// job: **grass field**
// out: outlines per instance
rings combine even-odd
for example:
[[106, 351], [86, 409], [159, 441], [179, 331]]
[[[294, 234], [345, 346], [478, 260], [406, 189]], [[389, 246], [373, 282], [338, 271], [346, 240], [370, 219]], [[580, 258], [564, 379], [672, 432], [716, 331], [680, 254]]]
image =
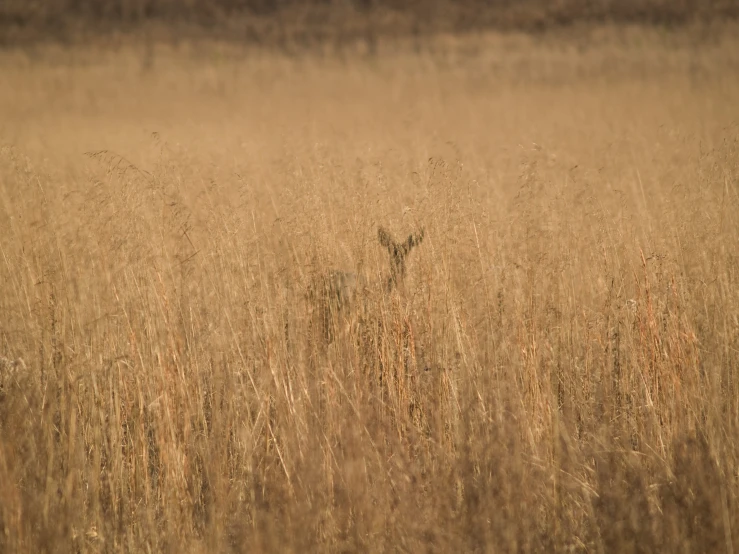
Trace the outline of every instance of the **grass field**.
[[[739, 31], [729, 25], [679, 30], [584, 28], [538, 36], [485, 34], [380, 43], [376, 54], [352, 51], [294, 56], [216, 42], [138, 45], [128, 41], [91, 48], [42, 46], [0, 52], [0, 467], [0, 552], [736, 552], [739, 542]], [[381, 226], [397, 240], [424, 235], [408, 256], [405, 279], [388, 289], [391, 260], [377, 236]], [[353, 302], [337, 306], [321, 286], [335, 269], [356, 274]]]

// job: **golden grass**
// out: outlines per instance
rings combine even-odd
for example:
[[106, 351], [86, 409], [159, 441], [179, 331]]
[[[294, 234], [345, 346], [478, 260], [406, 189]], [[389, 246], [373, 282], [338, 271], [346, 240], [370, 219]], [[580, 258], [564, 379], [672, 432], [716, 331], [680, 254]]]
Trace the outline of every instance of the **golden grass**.
[[[553, 552], [732, 552], [739, 539], [739, 102], [739, 34], [600, 29], [569, 38], [508, 36], [437, 37], [420, 51], [398, 42], [370, 58], [357, 55], [293, 58], [217, 44], [195, 44], [146, 52], [131, 45], [102, 51], [50, 48], [0, 53], [0, 421], [0, 552], [284, 552], [329, 551]], [[368, 287], [355, 326], [328, 344], [311, 325], [310, 284], [331, 268], [356, 272], [378, 284], [391, 270], [386, 250], [376, 240], [379, 225], [399, 238], [425, 227], [425, 238], [409, 258], [403, 295]]]

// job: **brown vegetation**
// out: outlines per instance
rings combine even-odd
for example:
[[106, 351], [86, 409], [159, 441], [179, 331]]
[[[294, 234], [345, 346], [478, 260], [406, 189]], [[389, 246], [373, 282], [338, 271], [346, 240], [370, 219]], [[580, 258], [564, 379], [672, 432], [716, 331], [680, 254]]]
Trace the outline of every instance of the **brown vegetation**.
[[[600, 29], [578, 37], [437, 37], [420, 52], [402, 40], [373, 56], [303, 57], [211, 44], [98, 51], [53, 48], [0, 53], [0, 547], [0, 552], [297, 552], [324, 551], [553, 552], [733, 552], [739, 543], [739, 104], [737, 29], [712, 29], [711, 35]], [[335, 268], [361, 275], [370, 286], [355, 289], [363, 308], [347, 331], [327, 337], [312, 328], [311, 282]], [[393, 269], [377, 233], [381, 225], [395, 238], [426, 230], [404, 266], [403, 292], [381, 286]]]

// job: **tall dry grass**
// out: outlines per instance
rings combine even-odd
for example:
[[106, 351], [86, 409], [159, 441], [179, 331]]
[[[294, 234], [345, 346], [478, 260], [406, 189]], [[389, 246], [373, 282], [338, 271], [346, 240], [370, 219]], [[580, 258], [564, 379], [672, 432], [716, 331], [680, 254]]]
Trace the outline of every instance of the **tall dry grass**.
[[[739, 538], [739, 248], [738, 35], [727, 32], [696, 40], [693, 35], [607, 29], [565, 39], [486, 36], [436, 39], [420, 54], [402, 45], [369, 58], [289, 57], [210, 44], [149, 51], [63, 49], [0, 53], [0, 356], [0, 552], [270, 552], [337, 551], [547, 552], [733, 552]], [[332, 268], [358, 273], [368, 283], [381, 283], [391, 272], [387, 252], [377, 241], [378, 225], [401, 238], [424, 227], [426, 236], [409, 258], [402, 292], [367, 286], [353, 324], [329, 341], [315, 330], [310, 285]]]

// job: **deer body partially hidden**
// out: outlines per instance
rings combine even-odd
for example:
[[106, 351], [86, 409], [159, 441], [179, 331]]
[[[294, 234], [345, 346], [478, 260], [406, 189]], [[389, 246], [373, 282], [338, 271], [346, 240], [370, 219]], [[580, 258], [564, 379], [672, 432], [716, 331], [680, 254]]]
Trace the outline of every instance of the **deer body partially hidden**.
[[[337, 331], [350, 325], [356, 314], [358, 300], [368, 289], [367, 283], [363, 276], [356, 273], [338, 270], [331, 270], [319, 278], [314, 284], [309, 295], [314, 306], [314, 314], [318, 316], [318, 321], [323, 339], [330, 343], [336, 336]], [[424, 229], [418, 233], [409, 235], [405, 241], [397, 243], [384, 228], [380, 227], [378, 231], [378, 241], [387, 249], [390, 259], [390, 274], [383, 282], [383, 293], [389, 293], [398, 288], [402, 288], [406, 272], [406, 258], [413, 249], [421, 243], [424, 237]]]

